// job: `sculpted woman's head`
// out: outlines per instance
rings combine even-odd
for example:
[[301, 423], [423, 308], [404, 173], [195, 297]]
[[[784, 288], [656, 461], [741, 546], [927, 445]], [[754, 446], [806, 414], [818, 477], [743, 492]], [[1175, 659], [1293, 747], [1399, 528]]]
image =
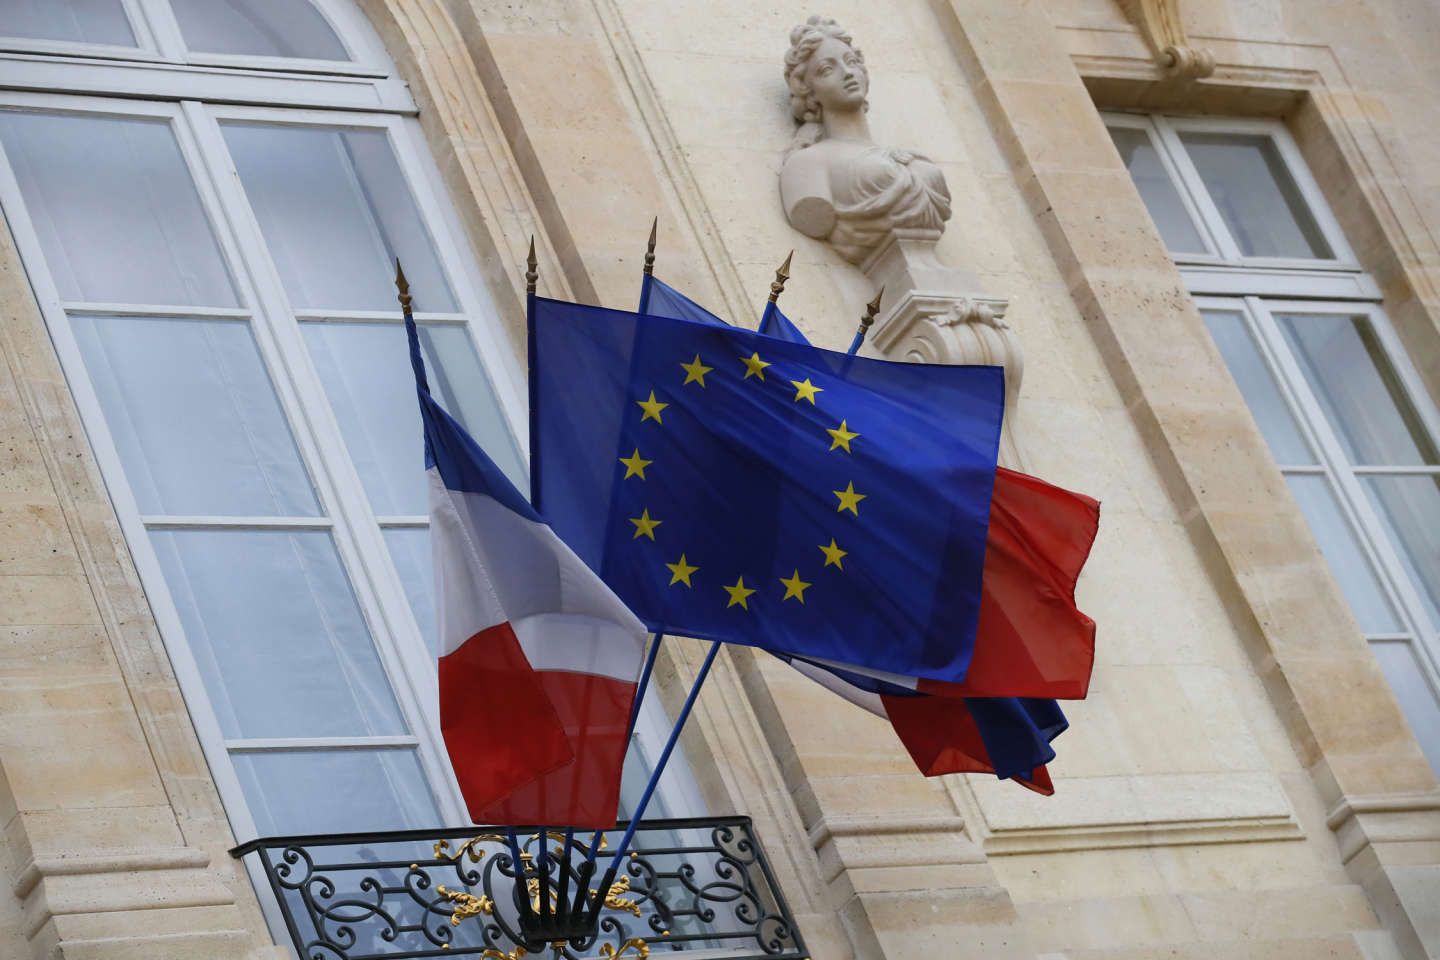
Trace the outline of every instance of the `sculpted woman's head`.
[[784, 67], [792, 115], [798, 126], [780, 172], [781, 200], [791, 225], [806, 235], [827, 241], [851, 263], [860, 263], [898, 230], [919, 231], [937, 240], [950, 214], [950, 196], [941, 170], [921, 154], [876, 144], [866, 118], [869, 78], [864, 59], [851, 38], [834, 19], [813, 16], [792, 30]]
[[844, 113], [865, 110], [869, 79], [862, 54], [853, 44], [852, 38], [833, 19], [812, 16], [804, 23], [791, 30], [790, 47], [785, 56], [785, 78], [791, 94], [791, 110], [796, 121], [803, 125], [823, 123], [826, 111]]

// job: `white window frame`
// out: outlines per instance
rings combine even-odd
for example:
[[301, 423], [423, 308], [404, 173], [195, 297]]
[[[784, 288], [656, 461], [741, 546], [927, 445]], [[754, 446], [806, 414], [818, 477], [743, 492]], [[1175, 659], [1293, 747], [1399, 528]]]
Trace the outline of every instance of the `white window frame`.
[[159, 59], [158, 46], [140, 6], [146, 0], [119, 0], [136, 42], [135, 47], [113, 44], [100, 44], [71, 41], [4, 36], [3, 24], [0, 24], [0, 52], [52, 54], [64, 56], [107, 57], [129, 60]]
[[[424, 691], [434, 689], [436, 671], [385, 546], [379, 520], [372, 515], [325, 395], [253, 220], [236, 215], [235, 196], [222, 201], [217, 183], [241, 190], [229, 162], [228, 152], [216, 154], [214, 141], [221, 136], [217, 120], [195, 101], [181, 104], [0, 92], [0, 105], [76, 115], [161, 119], [173, 130], [242, 306], [233, 309], [141, 304], [86, 304], [63, 300], [46, 269], [30, 269], [32, 283], [172, 661], [237, 838], [255, 837], [257, 830], [230, 757], [231, 749], [414, 747], [431, 786], [438, 813], [448, 822], [464, 822], [464, 810], [438, 735], [438, 710]], [[154, 520], [141, 514], [88, 374], [70, 322], [71, 312], [117, 316], [215, 317], [247, 320], [310, 479], [323, 515], [313, 518], [167, 517], [157, 525], [163, 529], [250, 528], [319, 529], [329, 530], [410, 733], [396, 738], [344, 737], [234, 742], [224, 738], [149, 536]], [[422, 211], [435, 221], [437, 204], [420, 173], [404, 120], [391, 116], [343, 115], [346, 125], [385, 128]], [[44, 264], [43, 252], [7, 160], [0, 156], [0, 198], [26, 264]], [[466, 280], [452, 238], [442, 237], [435, 244], [464, 312], [441, 317], [454, 321], [493, 315], [493, 308]], [[526, 420], [513, 365], [486, 363], [510, 431], [518, 443]], [[472, 341], [480, 359], [502, 356], [486, 323], [471, 323]], [[309, 124], [337, 117], [305, 114]]]
[[[164, 120], [172, 131], [240, 303], [236, 308], [65, 302], [56, 288], [9, 162], [0, 152], [0, 209], [10, 225], [180, 686], [235, 837], [243, 841], [258, 833], [231, 755], [266, 750], [414, 749], [443, 823], [470, 822], [439, 733], [436, 664], [418, 625], [384, 537], [385, 529], [428, 527], [428, 516], [374, 516], [303, 337], [301, 323], [336, 321], [399, 324], [398, 310], [309, 312], [292, 308], [225, 143], [220, 123], [228, 120], [385, 131], [458, 305], [455, 313], [417, 312], [421, 324], [465, 325], [523, 463], [528, 461], [528, 405], [523, 371], [494, 318], [497, 312], [421, 131], [414, 103], [361, 10], [348, 0], [313, 0], [357, 59], [352, 64], [188, 56], [165, 0], [124, 0], [139, 49], [0, 39], [0, 108], [67, 114]], [[149, 535], [152, 529], [214, 529], [229, 527], [328, 530], [409, 732], [405, 736], [225, 739]], [[321, 516], [307, 518], [145, 517], [139, 510], [71, 326], [70, 314], [229, 319], [247, 321], [314, 490]], [[701, 816], [706, 806], [688, 764], [677, 753], [665, 778], [664, 799], [675, 816]], [[632, 742], [636, 761], [649, 767], [670, 726], [657, 696], [647, 697]], [[246, 864], [276, 942], [289, 942], [277, 904], [259, 867]]]
[[[1171, 252], [1199, 309], [1238, 313], [1257, 347], [1294, 420], [1317, 459], [1315, 464], [1277, 464], [1284, 475], [1322, 475], [1330, 484], [1344, 518], [1403, 629], [1394, 633], [1366, 633], [1370, 643], [1409, 642], [1431, 695], [1440, 703], [1440, 623], [1435, 623], [1399, 552], [1361, 484], [1364, 475], [1440, 475], [1440, 466], [1353, 465], [1276, 321], [1277, 313], [1365, 317], [1431, 441], [1440, 447], [1440, 412], [1382, 308], [1379, 286], [1363, 271], [1291, 135], [1280, 121], [1117, 113], [1102, 114], [1106, 126], [1147, 131], [1194, 223], [1212, 252], [1204, 255]], [[1189, 130], [1270, 137], [1321, 233], [1335, 255], [1331, 260], [1242, 257], [1181, 143], [1180, 134]]]
[[168, 0], [122, 0], [138, 47], [0, 37], [0, 87], [28, 90], [180, 100], [413, 113], [416, 107], [403, 82], [395, 75], [383, 46], [364, 14], [350, 0], [305, 0], [324, 18], [353, 59], [348, 61], [196, 53], [187, 50]]

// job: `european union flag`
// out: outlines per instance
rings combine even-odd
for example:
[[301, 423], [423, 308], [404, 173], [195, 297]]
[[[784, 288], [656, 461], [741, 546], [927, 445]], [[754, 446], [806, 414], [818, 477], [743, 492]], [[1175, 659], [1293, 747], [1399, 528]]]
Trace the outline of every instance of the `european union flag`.
[[532, 488], [535, 505], [560, 536], [654, 629], [946, 681], [963, 681], [973, 646], [1003, 404], [1003, 369], [898, 363], [848, 356], [739, 329], [535, 298], [531, 315]]

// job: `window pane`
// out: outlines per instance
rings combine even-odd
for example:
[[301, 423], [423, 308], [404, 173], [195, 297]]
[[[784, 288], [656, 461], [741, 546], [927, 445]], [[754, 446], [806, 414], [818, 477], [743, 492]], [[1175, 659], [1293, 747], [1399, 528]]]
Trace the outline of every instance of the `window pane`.
[[0, 138], [14, 171], [60, 294], [65, 299], [124, 303], [235, 306], [238, 299], [172, 130], [166, 121], [87, 116], [0, 112]]
[[314, 516], [320, 507], [247, 322], [78, 316], [71, 320], [87, 369], [142, 514], [163, 515]]
[[401, 734], [408, 732], [328, 531], [179, 530], [151, 532], [152, 540], [224, 735], [228, 738], [302, 737]]
[[1334, 255], [1299, 192], [1272, 140], [1267, 136], [1189, 132], [1179, 135], [1222, 217], [1244, 256], [1332, 259]]
[[170, 0], [187, 47], [193, 52], [332, 60], [350, 60], [344, 46], [321, 14], [306, 0]]
[[1430, 476], [1372, 477], [1361, 478], [1367, 493], [1429, 612], [1433, 631], [1440, 631], [1440, 478]]
[[424, 828], [441, 822], [414, 749], [359, 750], [348, 749], [328, 751], [272, 751], [236, 754], [232, 757], [260, 836], [380, 831]]
[[122, 0], [0, 0], [0, 36], [136, 47], [135, 37], [125, 14]]
[[1366, 317], [1323, 315], [1283, 315], [1277, 317], [1309, 383], [1352, 461], [1358, 464], [1383, 465], [1440, 464], [1440, 457]]
[[383, 531], [384, 537], [420, 630], [432, 654], [438, 657], [439, 649], [434, 596], [434, 577], [429, 530], [425, 528], [391, 528]]
[[1440, 773], [1440, 704], [1422, 671], [1411, 643], [1404, 641], [1372, 642], [1371, 647], [1405, 714], [1410, 726], [1433, 769]]
[[455, 302], [405, 179], [383, 131], [244, 124], [224, 124], [225, 139], [293, 305], [300, 309], [354, 309], [398, 311], [393, 281], [396, 258], [402, 262], [415, 298], [415, 310], [455, 312]]
[[1362, 550], [1351, 527], [1342, 513], [1328, 480], [1316, 475], [1288, 475], [1286, 479], [1291, 491], [1305, 516], [1320, 548], [1356, 619], [1366, 634], [1400, 632], [1404, 629]]
[[1173, 253], [1206, 253], [1206, 246], [1193, 223], [1171, 178], [1165, 169], [1148, 133], [1140, 129], [1116, 127], [1109, 131], [1118, 151], [1167, 247]]
[[[305, 338], [337, 417], [349, 452], [363, 481], [375, 513], [382, 516], [427, 514], [428, 502], [424, 471], [423, 437], [404, 328], [401, 324], [313, 322], [302, 324]], [[524, 470], [466, 329], [457, 325], [420, 325], [419, 331], [433, 395], [463, 425], [520, 489], [527, 489]]]
[[1203, 310], [1202, 315], [1208, 328], [1277, 462], [1284, 465], [1314, 464], [1316, 459], [1283, 397], [1241, 314], [1233, 311]]

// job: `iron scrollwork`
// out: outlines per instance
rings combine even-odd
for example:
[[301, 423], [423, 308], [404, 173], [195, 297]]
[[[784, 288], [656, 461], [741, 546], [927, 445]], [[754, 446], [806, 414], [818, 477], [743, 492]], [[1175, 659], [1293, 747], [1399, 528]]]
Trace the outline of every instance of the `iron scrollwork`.
[[[591, 856], [589, 834], [517, 829], [514, 840], [496, 828], [289, 837], [251, 841], [231, 851], [237, 858], [254, 855], [266, 874], [295, 945], [303, 960], [408, 960], [425, 957], [473, 956], [493, 960], [515, 960], [543, 953], [558, 960], [638, 960], [719, 948], [737, 960], [801, 960], [809, 956], [747, 817], [643, 821], [630, 851], [602, 897], [596, 877], [610, 861], [608, 836]], [[567, 917], [567, 903], [594, 905]]]

